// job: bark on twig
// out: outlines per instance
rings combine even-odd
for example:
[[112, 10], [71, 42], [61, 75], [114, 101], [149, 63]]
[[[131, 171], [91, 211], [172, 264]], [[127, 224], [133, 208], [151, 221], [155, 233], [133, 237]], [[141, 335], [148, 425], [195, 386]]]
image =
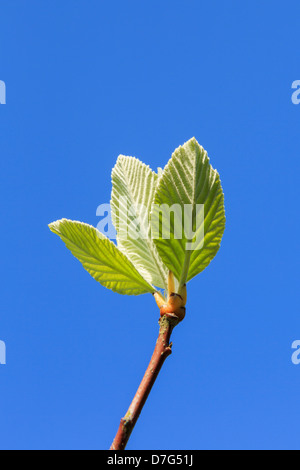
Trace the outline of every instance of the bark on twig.
[[170, 338], [173, 328], [177, 325], [180, 320], [175, 314], [166, 314], [160, 317], [159, 323], [160, 327], [158, 337], [152, 357], [143, 378], [132, 402], [125, 416], [121, 419], [118, 431], [111, 446], [110, 450], [124, 450], [133, 429], [150, 392], [161, 368], [165, 360], [172, 353], [172, 344], [170, 344]]

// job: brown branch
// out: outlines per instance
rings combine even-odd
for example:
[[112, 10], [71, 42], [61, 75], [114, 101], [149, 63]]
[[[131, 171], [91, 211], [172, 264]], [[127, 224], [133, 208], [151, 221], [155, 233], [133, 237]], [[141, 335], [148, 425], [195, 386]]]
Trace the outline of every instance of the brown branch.
[[133, 429], [154, 383], [165, 360], [172, 352], [172, 344], [169, 343], [171, 334], [173, 329], [178, 323], [180, 320], [176, 315], [168, 313], [160, 317], [159, 324], [159, 334], [153, 354], [147, 369], [134, 398], [124, 418], [121, 419], [118, 431], [111, 446], [110, 450], [124, 450]]

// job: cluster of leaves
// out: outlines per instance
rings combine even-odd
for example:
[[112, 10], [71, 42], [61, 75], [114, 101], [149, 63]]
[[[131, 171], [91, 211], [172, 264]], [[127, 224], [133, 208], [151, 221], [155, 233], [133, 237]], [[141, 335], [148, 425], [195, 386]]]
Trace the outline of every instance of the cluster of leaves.
[[[194, 138], [175, 150], [165, 168], [156, 173], [135, 157], [119, 156], [112, 172], [112, 191], [111, 204], [112, 220], [117, 231], [117, 245], [93, 227], [85, 223], [63, 219], [49, 224], [50, 230], [60, 236], [72, 253], [82, 264], [92, 277], [106, 287], [121, 294], [136, 295], [155, 292], [159, 289], [167, 289], [169, 270], [174, 273], [177, 289], [205, 269], [218, 251], [225, 226], [224, 196], [218, 172], [212, 168], [207, 153]], [[203, 235], [201, 249], [188, 250], [185, 245], [189, 240], [184, 236], [180, 238], [174, 236], [174, 220], [171, 226], [171, 238], [166, 240], [162, 235], [154, 239], [151, 234], [152, 223], [161, 221], [159, 207], [170, 207], [176, 204], [181, 206], [190, 205], [193, 209], [191, 214], [193, 228], [196, 223], [196, 207], [200, 204], [204, 205], [203, 227], [196, 227]], [[120, 236], [120, 222], [127, 209], [119, 203], [123, 198], [129, 202], [131, 214], [139, 227], [140, 237], [131, 236], [125, 237]]]

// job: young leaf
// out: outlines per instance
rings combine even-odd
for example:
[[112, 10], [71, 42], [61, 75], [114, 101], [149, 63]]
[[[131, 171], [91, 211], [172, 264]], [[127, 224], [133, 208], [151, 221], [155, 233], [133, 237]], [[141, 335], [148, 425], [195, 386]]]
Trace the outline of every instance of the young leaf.
[[[219, 175], [211, 166], [207, 154], [194, 138], [175, 150], [171, 158], [166, 166], [157, 186], [151, 213], [151, 227], [158, 227], [161, 222], [164, 229], [169, 224], [170, 208], [175, 208], [175, 217], [171, 218], [169, 239], [165, 239], [159, 231], [158, 238], [154, 240], [162, 260], [181, 282], [181, 286], [206, 268], [218, 251], [225, 226], [224, 198]], [[191, 238], [186, 233], [186, 225], [190, 221], [192, 233], [197, 236]], [[189, 207], [190, 212], [185, 213], [185, 204]], [[195, 238], [197, 242], [192, 245], [189, 243]], [[196, 215], [201, 215], [198, 221]]]
[[118, 246], [126, 255], [137, 269], [147, 281], [157, 287], [166, 289], [167, 285], [167, 275], [168, 271], [158, 254], [156, 246], [151, 238], [149, 218], [150, 218], [150, 211], [158, 178], [157, 174], [146, 165], [136, 158], [120, 155], [112, 172], [112, 182], [113, 186], [111, 200], [112, 221], [117, 231], [117, 242]]
[[121, 294], [136, 295], [147, 293], [153, 293], [155, 290], [138, 272], [125, 255], [107, 238], [96, 229], [88, 224], [69, 220], [64, 219], [51, 223], [49, 226], [50, 230], [60, 236], [75, 257], [81, 262], [83, 266], [91, 275], [95, 279], [104, 286], [112, 290]]

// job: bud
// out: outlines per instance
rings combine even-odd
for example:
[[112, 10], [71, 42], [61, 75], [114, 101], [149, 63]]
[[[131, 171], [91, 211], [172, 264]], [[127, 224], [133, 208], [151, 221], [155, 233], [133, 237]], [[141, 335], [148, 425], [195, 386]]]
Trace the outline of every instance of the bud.
[[166, 305], [166, 301], [164, 297], [158, 292], [156, 292], [153, 294], [158, 307], [160, 309]]
[[173, 271], [169, 271], [168, 280], [168, 299], [175, 291], [175, 283], [174, 276], [172, 272]]
[[160, 310], [161, 316], [166, 315], [173, 315], [177, 317], [179, 321], [183, 320], [183, 319], [185, 315], [185, 307], [183, 306], [183, 302], [182, 297], [178, 294], [173, 293], [168, 299], [168, 303], [161, 308]]
[[175, 310], [182, 307], [183, 305], [183, 300], [180, 294], [173, 293], [169, 296], [168, 301], [168, 306], [169, 306]]

